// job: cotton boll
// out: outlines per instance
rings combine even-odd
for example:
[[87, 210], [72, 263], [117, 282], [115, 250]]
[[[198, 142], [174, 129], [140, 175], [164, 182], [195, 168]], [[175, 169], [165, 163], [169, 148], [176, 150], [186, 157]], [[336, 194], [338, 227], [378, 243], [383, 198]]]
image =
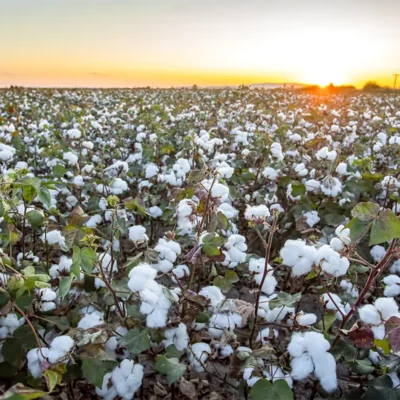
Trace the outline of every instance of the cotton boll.
[[308, 274], [311, 270], [315, 260], [317, 257], [317, 252], [315, 248], [311, 246], [306, 245], [303, 241], [299, 240], [287, 240], [283, 248], [281, 249], [280, 254], [283, 260], [283, 264], [292, 267], [293, 275], [298, 276]]
[[330, 275], [337, 277], [341, 276], [346, 274], [350, 264], [347, 258], [343, 257], [340, 257], [339, 253], [335, 252], [329, 245], [323, 245], [318, 249], [316, 258], [315, 260], [316, 264], [320, 265], [322, 270]]
[[185, 324], [180, 323], [177, 328], [169, 329], [164, 332], [165, 340], [163, 340], [164, 347], [166, 348], [170, 345], [174, 345], [178, 351], [182, 351], [186, 350], [188, 346], [189, 342], [189, 337], [187, 333], [187, 329]]
[[61, 358], [65, 357], [67, 353], [71, 350], [74, 345], [74, 342], [72, 338], [64, 335], [65, 336], [60, 336], [54, 339], [51, 344], [48, 355], [48, 359], [50, 363], [54, 363], [58, 362]]
[[146, 167], [145, 178], [148, 179], [149, 179], [155, 176], [159, 173], [159, 169], [157, 165], [155, 164], [150, 164]]
[[211, 353], [211, 349], [209, 345], [205, 343], [196, 343], [192, 345], [188, 352], [188, 358], [190, 363], [193, 364], [193, 367], [196, 372], [203, 372], [204, 370], [203, 366], [206, 362], [208, 357]]
[[264, 328], [259, 332], [258, 333], [256, 340], [257, 341], [261, 341], [263, 345], [269, 342], [269, 338], [272, 337], [272, 338], [276, 338], [279, 336], [279, 332], [277, 330], [268, 328]]
[[128, 285], [129, 289], [133, 292], [137, 292], [145, 289], [149, 281], [153, 281], [157, 275], [157, 271], [148, 264], [142, 263], [132, 269], [129, 275], [129, 280]]
[[375, 262], [378, 263], [380, 262], [386, 253], [386, 251], [384, 247], [379, 245], [374, 245], [370, 251], [370, 253]]
[[41, 347], [41, 351], [37, 348], [32, 349], [27, 353], [28, 369], [34, 379], [38, 379], [41, 378], [42, 374], [42, 363], [45, 363], [45, 358], [44, 360], [43, 356], [47, 358], [48, 357], [49, 349], [45, 347]]
[[215, 286], [209, 286], [202, 288], [201, 291], [200, 290], [199, 295], [203, 296], [210, 300], [211, 305], [212, 307], [216, 307], [219, 303], [226, 299], [225, 298], [224, 294], [223, 296], [221, 289], [219, 287]]
[[311, 313], [306, 313], [300, 312], [302, 313], [297, 314], [295, 318], [295, 321], [301, 326], [308, 326], [312, 325], [316, 323], [317, 317], [315, 314]]
[[300, 333], [294, 333], [288, 346], [288, 351], [291, 357], [300, 357], [306, 350], [306, 346], [304, 336]]
[[224, 331], [231, 331], [235, 329], [235, 324], [233, 319], [227, 314], [223, 313], [218, 313], [220, 314], [215, 314], [210, 318], [209, 323], [209, 327], [208, 331], [214, 338], [219, 339], [220, 339]]
[[385, 337], [385, 326], [383, 323], [377, 326], [371, 326], [371, 329], [374, 335], [374, 338], [379, 340], [383, 340]]
[[314, 358], [318, 357], [321, 353], [326, 352], [328, 351], [330, 347], [330, 343], [326, 340], [322, 334], [315, 332], [305, 332], [304, 335], [304, 344], [307, 352]]
[[[114, 369], [111, 374], [111, 379], [112, 383], [115, 388], [118, 395], [124, 400], [129, 400], [133, 399], [136, 391], [141, 387], [144, 374], [144, 368], [141, 364], [136, 364], [131, 360], [126, 359], [121, 362], [121, 364]], [[103, 381], [103, 387], [104, 385], [104, 379]]]
[[180, 265], [176, 267], [171, 271], [173, 274], [172, 278], [171, 278], [174, 283], [177, 283], [177, 279], [181, 279], [190, 275], [190, 271], [188, 266], [186, 265]]
[[364, 305], [363, 307], [359, 308], [358, 312], [361, 320], [365, 323], [373, 325], [378, 325], [382, 323], [381, 317], [374, 305]]
[[229, 345], [224, 345], [219, 348], [219, 353], [221, 358], [226, 358], [233, 354], [233, 348]]
[[292, 358], [290, 365], [292, 370], [291, 375], [294, 380], [302, 380], [308, 377], [314, 370], [314, 364], [311, 357], [308, 353], [303, 353], [296, 357]]
[[344, 245], [342, 241], [338, 238], [334, 237], [336, 238], [332, 238], [330, 242], [330, 245], [333, 250], [339, 252], [343, 250], [344, 249]]
[[139, 225], [137, 225], [129, 228], [129, 239], [135, 242], [140, 241], [146, 241], [148, 240], [148, 236], [146, 234], [146, 230], [143, 226]]
[[56, 299], [57, 295], [54, 291], [48, 288], [43, 288], [45, 289], [40, 289], [39, 292], [40, 299], [43, 301], [52, 301]]
[[229, 188], [226, 186], [220, 183], [218, 183], [214, 185], [211, 190], [211, 196], [214, 198], [219, 198], [222, 204], [225, 200], [227, 200], [229, 196]]
[[375, 307], [380, 313], [382, 317], [385, 321], [389, 319], [391, 317], [399, 313], [399, 308], [396, 302], [393, 298], [378, 298], [375, 302]]
[[327, 353], [321, 353], [318, 358], [313, 356], [313, 360], [315, 368], [314, 372], [316, 376], [320, 381], [321, 385], [324, 389], [324, 390], [328, 392], [332, 392], [336, 390], [338, 385], [337, 381], [336, 366], [336, 362], [332, 354], [325, 352]]
[[306, 217], [306, 222], [310, 228], [314, 227], [320, 220], [319, 216], [317, 211], [311, 211], [307, 212], [303, 212], [303, 216]]
[[84, 316], [79, 322], [77, 326], [79, 328], [85, 330], [92, 328], [92, 327], [100, 325], [104, 323], [103, 317], [103, 313], [96, 311], [93, 312], [85, 315]]
[[270, 216], [270, 213], [268, 208], [266, 205], [250, 206], [248, 204], [245, 213], [245, 218], [250, 221], [261, 221], [266, 219], [266, 218]]

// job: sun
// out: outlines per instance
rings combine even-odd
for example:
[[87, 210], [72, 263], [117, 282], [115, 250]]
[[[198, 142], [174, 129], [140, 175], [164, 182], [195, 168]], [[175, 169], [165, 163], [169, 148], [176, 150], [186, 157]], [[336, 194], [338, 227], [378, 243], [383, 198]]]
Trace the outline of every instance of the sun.
[[327, 65], [315, 65], [309, 66], [303, 75], [303, 82], [310, 84], [316, 84], [323, 87], [328, 85], [332, 82], [335, 86], [346, 84], [346, 73], [337, 65]]

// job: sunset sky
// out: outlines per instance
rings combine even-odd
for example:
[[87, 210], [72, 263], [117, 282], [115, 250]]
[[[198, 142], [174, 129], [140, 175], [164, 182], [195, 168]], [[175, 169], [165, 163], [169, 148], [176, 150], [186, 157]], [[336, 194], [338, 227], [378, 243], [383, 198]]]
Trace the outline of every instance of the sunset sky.
[[31, 86], [94, 86], [111, 87], [201, 85], [221, 85], [272, 82], [297, 82], [327, 84], [331, 81], [335, 84], [350, 83], [360, 87], [366, 80], [373, 79], [382, 84], [393, 85], [393, 73], [400, 73], [400, 0], [116, 0], [0, 0], [0, 86], [18, 85]]

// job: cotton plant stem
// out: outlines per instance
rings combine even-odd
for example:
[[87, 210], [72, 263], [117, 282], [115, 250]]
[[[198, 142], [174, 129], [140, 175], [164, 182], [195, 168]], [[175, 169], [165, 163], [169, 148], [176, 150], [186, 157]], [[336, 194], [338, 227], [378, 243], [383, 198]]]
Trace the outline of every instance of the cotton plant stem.
[[258, 324], [258, 311], [262, 289], [264, 283], [269, 271], [268, 268], [271, 250], [273, 237], [277, 226], [277, 216], [274, 216], [274, 220], [270, 229], [270, 233], [268, 239], [267, 246], [265, 252], [265, 264], [262, 279], [259, 286], [259, 290], [257, 294], [255, 308], [255, 317], [252, 329], [249, 338], [249, 347], [252, 348], [255, 331]]
[[369, 290], [376, 276], [380, 274], [387, 266], [391, 261], [394, 255], [394, 250], [396, 242], [396, 239], [393, 239], [386, 253], [382, 259], [371, 271], [367, 281], [362, 291], [356, 301], [347, 314], [343, 319], [341, 323], [337, 334], [331, 346], [332, 349], [338, 342], [340, 338], [340, 332], [344, 327], [358, 308]]

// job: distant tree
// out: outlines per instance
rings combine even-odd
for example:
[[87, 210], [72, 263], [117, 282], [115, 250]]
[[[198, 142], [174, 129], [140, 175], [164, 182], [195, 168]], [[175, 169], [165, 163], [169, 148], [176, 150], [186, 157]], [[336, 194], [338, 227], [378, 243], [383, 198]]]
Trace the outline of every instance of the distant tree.
[[383, 88], [375, 81], [367, 81], [362, 89], [366, 91], [371, 90], [377, 90]]

